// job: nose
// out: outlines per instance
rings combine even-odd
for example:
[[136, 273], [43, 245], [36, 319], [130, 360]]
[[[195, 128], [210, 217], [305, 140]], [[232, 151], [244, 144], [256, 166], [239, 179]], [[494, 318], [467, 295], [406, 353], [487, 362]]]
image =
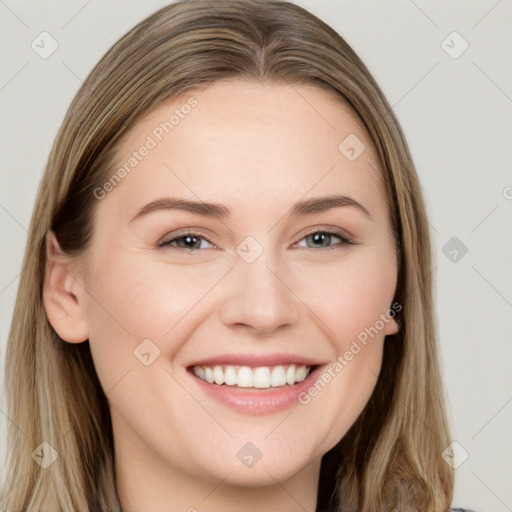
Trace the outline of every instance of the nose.
[[229, 281], [226, 285], [225, 298], [219, 312], [221, 321], [227, 326], [240, 328], [244, 326], [254, 334], [263, 335], [271, 334], [279, 328], [297, 322], [299, 318], [299, 300], [293, 291], [293, 284], [286, 281], [290, 281], [289, 274], [277, 265], [271, 258], [266, 258], [265, 251], [255, 262], [247, 263], [240, 258], [235, 262], [235, 267], [228, 277]]

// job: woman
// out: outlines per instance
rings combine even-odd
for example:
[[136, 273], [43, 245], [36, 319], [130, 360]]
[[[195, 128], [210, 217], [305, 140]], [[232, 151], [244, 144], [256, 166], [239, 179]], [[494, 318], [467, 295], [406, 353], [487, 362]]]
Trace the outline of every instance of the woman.
[[6, 379], [9, 418], [10, 471], [2, 493], [2, 509], [9, 511], [317, 510], [370, 511], [410, 510], [444, 512], [451, 506], [454, 474], [441, 455], [449, 444], [433, 319], [428, 226], [416, 173], [403, 135], [392, 110], [365, 66], [338, 34], [303, 9], [288, 2], [191, 0], [169, 5], [140, 23], [111, 48], [87, 78], [71, 105], [57, 137], [37, 196], [7, 350]]

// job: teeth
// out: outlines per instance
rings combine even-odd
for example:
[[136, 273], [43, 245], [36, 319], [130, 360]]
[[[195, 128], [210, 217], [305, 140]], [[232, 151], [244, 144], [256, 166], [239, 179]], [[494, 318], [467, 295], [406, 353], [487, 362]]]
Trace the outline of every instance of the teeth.
[[303, 365], [295, 367], [295, 380], [296, 382], [300, 382], [302, 381], [306, 378], [307, 374], [307, 367]]
[[[237, 373], [234, 367], [232, 366], [228, 366], [224, 372], [225, 382], [226, 385], [231, 386], [236, 385], [238, 381], [238, 378]], [[200, 367], [194, 367], [197, 368], [202, 368]], [[196, 374], [197, 375], [200, 377], [200, 375]]]
[[[204, 380], [206, 380], [205, 377], [205, 371], [203, 367], [201, 366], [198, 366], [194, 367], [194, 373], [199, 377]], [[227, 382], [227, 377], [226, 380]]]
[[290, 365], [286, 371], [286, 380], [288, 385], [293, 385], [295, 381], [295, 365], [293, 364], [291, 365]]
[[210, 383], [213, 383], [214, 381], [213, 376], [213, 372], [211, 368], [207, 367], [204, 369], [205, 373], [205, 380]]
[[304, 380], [311, 371], [311, 367], [304, 365], [298, 365], [293, 364], [285, 366], [281, 365], [270, 367], [258, 367], [252, 368], [248, 366], [216, 366], [212, 367], [202, 366], [194, 366], [192, 369], [195, 375], [209, 383], [214, 383], [218, 385], [237, 386], [241, 388], [253, 388], [266, 389], [272, 387], [280, 387], [286, 385], [293, 385]]
[[244, 366], [245, 367], [241, 367], [238, 373], [238, 381], [237, 383], [239, 387], [243, 387], [245, 388], [252, 387], [253, 385], [253, 373], [251, 369], [251, 368]]
[[221, 367], [219, 366], [215, 366], [213, 370], [213, 379], [216, 384], [221, 385], [223, 384], [225, 380], [224, 373]]
[[253, 386], [256, 388], [269, 388], [271, 384], [271, 375], [269, 367], [260, 367], [254, 369], [253, 376]]
[[277, 366], [272, 369], [270, 381], [270, 386], [275, 387], [284, 386], [286, 383], [286, 374], [285, 370], [283, 366]]

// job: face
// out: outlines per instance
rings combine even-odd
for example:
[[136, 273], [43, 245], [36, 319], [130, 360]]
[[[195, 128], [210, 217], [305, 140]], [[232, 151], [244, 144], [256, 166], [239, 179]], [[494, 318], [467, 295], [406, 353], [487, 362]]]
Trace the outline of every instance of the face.
[[97, 198], [94, 234], [82, 271], [85, 293], [82, 300], [95, 367], [110, 404], [118, 460], [162, 474], [192, 475], [205, 481], [224, 481], [239, 486], [257, 486], [285, 480], [309, 467], [319, 468], [320, 458], [342, 438], [367, 403], [379, 374], [385, 335], [396, 332], [396, 323], [387, 315], [395, 294], [397, 265], [386, 202], [378, 180], [377, 160], [366, 132], [349, 107], [321, 89], [303, 86], [267, 85], [228, 81], [189, 93], [158, 108], [135, 126], [119, 149], [115, 166], [117, 177], [95, 192]]

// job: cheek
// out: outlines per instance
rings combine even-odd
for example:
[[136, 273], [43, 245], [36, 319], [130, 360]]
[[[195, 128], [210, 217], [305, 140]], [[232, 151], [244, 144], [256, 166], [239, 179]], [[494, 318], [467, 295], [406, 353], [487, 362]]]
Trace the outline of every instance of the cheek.
[[383, 334], [383, 323], [380, 315], [385, 315], [392, 303], [396, 288], [396, 265], [392, 257], [367, 250], [360, 250], [331, 264], [305, 266], [301, 269], [295, 290], [319, 320], [317, 324], [336, 347], [339, 355], [349, 349], [351, 341], [359, 337], [364, 339], [364, 334], [376, 336], [375, 330]]
[[396, 268], [392, 257], [387, 259], [373, 253], [360, 251], [357, 258], [347, 258], [336, 265], [317, 267], [314, 272], [301, 272], [301, 291], [304, 301], [321, 321], [316, 322], [331, 343], [336, 352], [331, 366], [326, 369], [300, 399], [312, 417], [324, 417], [324, 432], [328, 433], [322, 443], [322, 449], [328, 450], [342, 438], [362, 411], [373, 391], [380, 371], [385, 337], [385, 325], [392, 320], [392, 316], [386, 316], [391, 306], [396, 287]]
[[87, 307], [87, 316], [89, 321], [91, 350], [99, 376], [106, 375], [109, 382], [105, 382], [106, 387], [130, 368], [140, 366], [140, 362], [134, 357], [134, 352], [144, 340], [150, 340], [154, 345], [149, 344], [150, 351], [162, 352], [166, 356], [172, 356], [180, 347], [184, 340], [182, 331], [192, 316], [195, 308], [200, 308], [200, 303], [225, 273], [226, 269], [217, 266], [208, 268], [204, 265], [181, 266], [177, 265], [167, 265], [161, 262], [148, 262], [147, 254], [125, 256], [118, 254], [96, 266], [86, 280], [86, 288], [90, 298]]

